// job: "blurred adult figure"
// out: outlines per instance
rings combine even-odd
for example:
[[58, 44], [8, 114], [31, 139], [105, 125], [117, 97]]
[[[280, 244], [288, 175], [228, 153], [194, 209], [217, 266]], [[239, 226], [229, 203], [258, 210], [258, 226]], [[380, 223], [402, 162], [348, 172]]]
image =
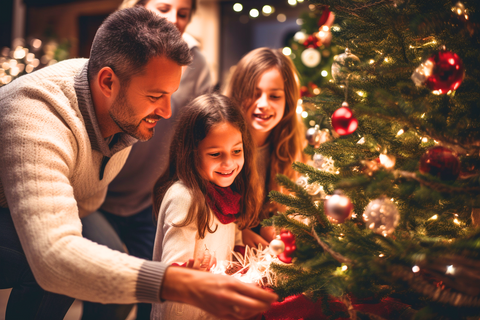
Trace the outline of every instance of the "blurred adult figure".
[[[171, 97], [172, 116], [157, 126], [155, 136], [147, 142], [138, 143], [133, 146], [124, 167], [109, 186], [106, 198], [100, 210], [82, 220], [84, 227], [83, 234], [86, 238], [120, 251], [124, 251], [124, 244], [129, 254], [144, 259], [152, 260], [156, 227], [153, 221], [152, 208], [152, 192], [155, 182], [167, 166], [169, 150], [174, 131], [174, 124], [182, 107], [186, 106], [190, 101], [209, 90], [211, 85], [211, 78], [206, 60], [200, 51], [198, 42], [190, 35], [184, 32], [197, 6], [196, 0], [126, 0], [121, 4], [120, 9], [138, 6], [146, 8], [173, 23], [182, 35], [188, 46], [193, 57], [192, 63], [184, 69], [179, 88]], [[107, 319], [126, 319], [132, 307], [127, 305], [107, 305], [85, 302], [82, 320]], [[150, 319], [151, 304], [139, 304], [137, 310], [137, 319]]]

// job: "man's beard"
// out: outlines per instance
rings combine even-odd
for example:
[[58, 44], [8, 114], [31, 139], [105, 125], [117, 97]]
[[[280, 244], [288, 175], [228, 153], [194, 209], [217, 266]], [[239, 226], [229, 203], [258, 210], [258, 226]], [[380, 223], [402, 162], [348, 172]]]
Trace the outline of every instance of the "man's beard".
[[[109, 111], [109, 115], [110, 115], [112, 119], [122, 131], [137, 139], [141, 141], [147, 141], [152, 138], [154, 134], [155, 128], [150, 128], [147, 133], [142, 132], [139, 128], [140, 124], [142, 123], [143, 119], [136, 123], [135, 118], [134, 109], [128, 101], [125, 94], [125, 90], [122, 90], [117, 97]], [[145, 118], [153, 118], [157, 119], [162, 118], [155, 115], [151, 115]]]

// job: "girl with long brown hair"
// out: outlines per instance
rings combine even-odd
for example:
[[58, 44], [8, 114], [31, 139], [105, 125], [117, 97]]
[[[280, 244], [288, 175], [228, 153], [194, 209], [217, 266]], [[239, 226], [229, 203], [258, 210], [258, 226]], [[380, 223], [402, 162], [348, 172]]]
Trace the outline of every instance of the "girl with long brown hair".
[[[261, 218], [267, 218], [280, 209], [277, 205], [268, 201], [267, 196], [269, 191], [274, 190], [283, 191], [277, 184], [274, 177], [278, 174], [283, 174], [292, 179], [296, 179], [300, 175], [292, 169], [292, 162], [297, 161], [306, 161], [305, 156], [302, 151], [306, 145], [304, 137], [304, 127], [301, 121], [297, 118], [296, 109], [297, 103], [300, 97], [298, 75], [293, 62], [280, 51], [267, 48], [259, 48], [250, 52], [240, 60], [232, 74], [226, 88], [226, 95], [240, 105], [255, 143], [257, 154], [257, 167], [261, 182], [265, 202], [262, 209]], [[264, 239], [263, 239], [248, 231], [244, 232], [244, 243], [252, 246], [261, 243], [266, 246], [273, 238], [274, 234], [272, 228], [263, 228], [260, 232]]]
[[[204, 253], [205, 248], [215, 253], [217, 260], [231, 260], [231, 252], [236, 245], [243, 245], [240, 230], [252, 227], [257, 224], [261, 200], [256, 190], [258, 179], [255, 167], [254, 145], [241, 111], [229, 98], [218, 94], [206, 94], [195, 99], [182, 111], [175, 132], [175, 136], [170, 149], [169, 166], [157, 182], [154, 189], [154, 211], [158, 220], [153, 259], [170, 264], [185, 262]], [[172, 302], [153, 305], [152, 319], [210, 319], [211, 317], [197, 308]]]

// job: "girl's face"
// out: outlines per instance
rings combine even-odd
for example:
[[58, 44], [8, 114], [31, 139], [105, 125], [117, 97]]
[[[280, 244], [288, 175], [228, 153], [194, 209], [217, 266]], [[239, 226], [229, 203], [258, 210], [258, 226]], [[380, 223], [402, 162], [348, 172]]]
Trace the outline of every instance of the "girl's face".
[[237, 175], [241, 172], [244, 163], [243, 142], [241, 133], [238, 129], [228, 122], [223, 122], [212, 127], [206, 137], [199, 143], [198, 150], [200, 161], [200, 166], [199, 170], [202, 177], [215, 184], [221, 187], [228, 187], [233, 183]]
[[176, 26], [179, 31], [183, 34], [188, 23], [190, 19], [192, 3], [192, 0], [151, 0], [146, 3], [145, 8], [150, 10], [165, 18]]
[[259, 80], [255, 89], [255, 101], [248, 109], [246, 113], [246, 118], [253, 135], [259, 133], [268, 134], [281, 120], [284, 114], [286, 102], [284, 80], [278, 68], [275, 67], [266, 71], [261, 75]]

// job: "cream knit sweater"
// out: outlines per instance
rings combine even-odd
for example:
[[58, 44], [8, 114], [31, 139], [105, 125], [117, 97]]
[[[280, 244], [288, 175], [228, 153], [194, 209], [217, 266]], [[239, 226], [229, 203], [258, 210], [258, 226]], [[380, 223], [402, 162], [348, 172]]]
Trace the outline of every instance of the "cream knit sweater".
[[[0, 206], [8, 207], [28, 262], [39, 285], [46, 290], [85, 300], [106, 303], [158, 302], [160, 289], [166, 265], [158, 262], [146, 261], [114, 251], [83, 238], [80, 218], [97, 209], [104, 199], [108, 184], [123, 166], [129, 152], [131, 143], [128, 136], [120, 134], [121, 148], [110, 147], [99, 135], [99, 130], [92, 105], [88, 82], [85, 58], [65, 61], [21, 77], [0, 90]], [[101, 164], [105, 157], [111, 158], [104, 169], [103, 179], [100, 178]]]

